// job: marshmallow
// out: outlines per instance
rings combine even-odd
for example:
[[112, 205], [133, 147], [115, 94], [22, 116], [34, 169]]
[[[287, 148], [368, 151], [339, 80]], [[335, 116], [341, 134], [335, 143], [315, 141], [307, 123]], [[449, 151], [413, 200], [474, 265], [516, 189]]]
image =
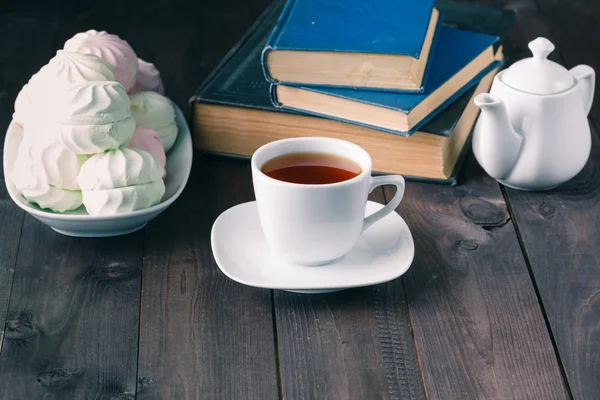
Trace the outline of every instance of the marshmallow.
[[165, 187], [162, 177], [164, 170], [156, 158], [149, 153], [140, 149], [121, 148], [92, 156], [84, 164], [79, 174], [78, 183], [82, 189], [83, 197], [83, 203], [90, 215], [102, 215], [132, 211], [152, 206], [160, 202], [165, 192]]
[[49, 185], [39, 188], [23, 191], [23, 196], [29, 201], [37, 204], [42, 208], [49, 209], [52, 211], [60, 213], [77, 209], [82, 205], [82, 192], [59, 189]]
[[143, 91], [154, 91], [163, 95], [164, 95], [164, 86], [158, 70], [153, 64], [145, 61], [138, 57], [138, 67], [136, 75], [136, 84], [130, 92], [132, 94]]
[[131, 115], [129, 99], [122, 85], [115, 82], [89, 82], [83, 84], [73, 85], [63, 90], [56, 90], [54, 100], [46, 109], [44, 120], [49, 130], [60, 144], [77, 154], [91, 154], [119, 148], [129, 143], [135, 129], [135, 122]]
[[101, 190], [83, 191], [83, 202], [89, 215], [105, 215], [135, 211], [153, 206], [159, 203], [165, 192], [165, 186], [163, 180], [159, 180], [146, 184], [118, 188]]
[[116, 79], [120, 83], [125, 87], [126, 91], [131, 90], [135, 84], [136, 80], [137, 64], [137, 56], [131, 47], [126, 41], [121, 39], [116, 35], [109, 34], [104, 31], [88, 30], [88, 31], [77, 34], [65, 42], [64, 46], [64, 50], [72, 52], [76, 52], [96, 55], [104, 60], [113, 67]]
[[25, 84], [18, 94], [14, 106], [14, 112], [12, 117], [14, 121], [24, 127], [26, 121], [31, 120], [33, 115], [33, 102], [30, 96], [29, 91], [29, 84]]
[[24, 129], [24, 139], [22, 143], [23, 147], [26, 146], [29, 153], [29, 162], [32, 170], [44, 175], [48, 184], [60, 189], [75, 190], [80, 190], [77, 182], [77, 178], [82, 165], [88, 159], [88, 155], [76, 154], [66, 148], [57, 142], [49, 140], [42, 140], [39, 138], [49, 138], [49, 136], [38, 131], [44, 129], [43, 125], [34, 123], [28, 123]]
[[[18, 192], [24, 196], [28, 201], [38, 204], [41, 208], [46, 208], [56, 212], [63, 212], [79, 208], [82, 204], [82, 193], [77, 190], [76, 182], [73, 178], [73, 168], [77, 168], [83, 160], [72, 154], [62, 152], [56, 143], [50, 144], [44, 143], [39, 148], [37, 142], [29, 134], [25, 134], [24, 138], [19, 146], [16, 160], [13, 169], [10, 174], [10, 178]], [[69, 188], [63, 189], [61, 185]]]
[[154, 156], [159, 162], [163, 168], [163, 180], [166, 175], [166, 155], [159, 136], [158, 133], [150, 129], [138, 127], [135, 131], [128, 147], [140, 149], [146, 151]]
[[80, 171], [77, 181], [82, 190], [86, 190], [90, 191], [97, 190], [110, 189], [150, 183], [157, 180], [162, 180], [163, 168], [157, 159], [149, 153], [145, 151], [137, 149], [132, 149], [124, 147], [119, 149], [97, 154], [91, 157], [85, 162]]
[[27, 120], [33, 120], [32, 116], [38, 113], [34, 110], [34, 106], [45, 107], [54, 100], [55, 91], [70, 85], [91, 81], [114, 81], [115, 77], [111, 66], [99, 57], [88, 54], [72, 53], [60, 50], [40, 71], [33, 75], [19, 93], [15, 102], [15, 112], [12, 119], [23, 126]]
[[[36, 88], [45, 89], [43, 86], [47, 86], [51, 87], [55, 85], [74, 84], [92, 81], [115, 81], [115, 75], [110, 65], [102, 59], [92, 54], [85, 54], [58, 50], [55, 56], [35, 75], [34, 82], [39, 83], [44, 85], [36, 85]], [[52, 92], [47, 94], [52, 96]]]
[[131, 102], [131, 113], [136, 122], [136, 126], [151, 129], [157, 132], [160, 136], [165, 152], [168, 152], [173, 145], [177, 137], [178, 130], [175, 118], [175, 110], [170, 100], [156, 92], [148, 91], [136, 93], [130, 96]]

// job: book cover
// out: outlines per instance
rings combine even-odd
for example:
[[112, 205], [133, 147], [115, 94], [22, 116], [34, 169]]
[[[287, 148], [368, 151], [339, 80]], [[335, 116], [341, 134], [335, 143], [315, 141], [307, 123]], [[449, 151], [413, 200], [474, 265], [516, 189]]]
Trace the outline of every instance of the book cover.
[[[342, 87], [348, 86], [368, 88], [380, 88], [404, 91], [422, 91], [430, 50], [433, 45], [440, 14], [433, 7], [434, 0], [377, 0], [366, 2], [359, 0], [288, 0], [279, 17], [263, 49], [262, 62], [265, 77], [272, 82], [291, 82]], [[270, 62], [273, 52], [282, 53], [290, 59], [285, 62]]]
[[[469, 122], [477, 116], [477, 109], [470, 111], [471, 99], [475, 93], [475, 88], [470, 89], [426, 124], [409, 139], [399, 137], [327, 119], [303, 116], [299, 113], [274, 107], [270, 101], [269, 85], [265, 80], [261, 69], [260, 54], [280, 14], [282, 2], [273, 2], [235, 47], [231, 49], [212, 72], [206, 77], [190, 99], [190, 104], [198, 149], [207, 150], [198, 144], [206, 140], [222, 142], [218, 150], [210, 150], [230, 157], [238, 155], [246, 158], [252, 153], [250, 147], [258, 145], [254, 143], [245, 150], [236, 148], [251, 138], [250, 130], [255, 129], [261, 140], [274, 140], [286, 134], [277, 134], [285, 125], [306, 127], [299, 134], [309, 135], [312, 130], [319, 131], [321, 124], [325, 127], [323, 133], [341, 137], [354, 131], [359, 135], [371, 134], [382, 139], [377, 146], [387, 151], [391, 150], [402, 159], [402, 146], [423, 141], [430, 143], [451, 139], [458, 162], [454, 160], [452, 170], [445, 174], [447, 179], [425, 178], [419, 173], [406, 177], [410, 179], [454, 184], [460, 165], [468, 146], [463, 140], [454, 141], [460, 131], [466, 130], [468, 138]], [[444, 22], [454, 27], [458, 20], [459, 28], [497, 35], [503, 38], [515, 17], [515, 12], [486, 6], [477, 6], [462, 12], [464, 5], [445, 0], [439, 0], [438, 5], [451, 16]], [[209, 126], [198, 122], [202, 112], [200, 107], [212, 107], [210, 110], [219, 110], [219, 116], [213, 116]], [[273, 136], [263, 137], [266, 128], [273, 130]], [[407, 153], [418, 159], [419, 154]], [[453, 12], [455, 6], [462, 11]]]
[[[403, 136], [410, 136], [466, 91], [471, 88], [488, 72], [498, 66], [499, 62], [494, 60], [493, 46], [500, 39], [496, 36], [446, 27], [440, 31], [435, 53], [431, 55], [431, 68], [424, 94], [407, 94], [323, 87], [287, 85], [273, 85], [271, 89], [273, 103], [277, 106], [308, 114], [337, 119]], [[305, 101], [308, 105], [300, 107], [287, 103], [281, 98], [283, 92], [287, 94], [288, 103], [293, 103], [294, 96], [303, 97], [301, 101]], [[475, 68], [474, 61], [482, 59], [483, 68]], [[301, 92], [310, 92], [323, 96], [311, 96]], [[332, 108], [327, 106], [328, 100], [332, 102]], [[456, 86], [460, 80], [467, 83]], [[333, 103], [337, 99], [341, 98], [342, 102]], [[379, 112], [379, 109], [395, 112]], [[356, 107], [362, 104], [366, 107]]]
[[[225, 57], [197, 89], [190, 101], [233, 106], [285, 113], [300, 114], [302, 113], [276, 107], [272, 104], [270, 92], [270, 84], [264, 80], [261, 63], [261, 52], [275, 24], [283, 4], [279, 2], [271, 5], [250, 29], [248, 33]], [[421, 131], [443, 136], [449, 136], [467, 104], [470, 91], [466, 89], [467, 93], [449, 106], [435, 118], [423, 126]]]
[[313, 136], [328, 137], [347, 140], [361, 146], [372, 155], [374, 173], [391, 173], [403, 175], [408, 179], [453, 183], [458, 170], [462, 152], [466, 151], [465, 145], [479, 110], [472, 100], [476, 95], [489, 89], [492, 80], [497, 70], [493, 70], [481, 80], [469, 99], [451, 135], [447, 137], [421, 132], [414, 133], [411, 139], [329, 119], [236, 106], [198, 102], [193, 105], [192, 125], [197, 149], [229, 156], [248, 158], [261, 146], [275, 140], [286, 138]]
[[362, 0], [288, 0], [265, 47], [272, 49], [349, 52], [405, 55], [418, 59], [420, 55], [434, 4], [434, 0], [374, 0], [366, 2]]

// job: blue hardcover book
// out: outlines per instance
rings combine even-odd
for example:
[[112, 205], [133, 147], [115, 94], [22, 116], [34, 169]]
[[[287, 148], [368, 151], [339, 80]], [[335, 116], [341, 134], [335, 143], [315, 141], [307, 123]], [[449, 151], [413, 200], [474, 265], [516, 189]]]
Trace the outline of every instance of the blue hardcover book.
[[[270, 97], [270, 85], [264, 79], [261, 63], [261, 53], [283, 7], [282, 1], [274, 0], [261, 17], [196, 90], [191, 100], [191, 118], [196, 148], [208, 152], [236, 157], [249, 158], [260, 146], [273, 140], [301, 136], [320, 136], [341, 138], [355, 143], [367, 149], [373, 158], [373, 167], [375, 172], [400, 174], [409, 179], [456, 184], [456, 177], [469, 146], [470, 132], [480, 109], [472, 102], [477, 94], [488, 90], [496, 70], [491, 71], [479, 82], [408, 138], [330, 119], [308, 116], [296, 111], [274, 107]], [[515, 13], [501, 8], [459, 3], [446, 0], [437, 0], [436, 5], [445, 16], [444, 23], [458, 28], [497, 35], [503, 38], [514, 21]], [[497, 58], [502, 59], [502, 49], [499, 42], [495, 46]]]
[[271, 90], [274, 104], [283, 108], [335, 119], [408, 137], [475, 84], [490, 71], [498, 66], [499, 62], [495, 59], [494, 46], [499, 37], [490, 35], [446, 27], [442, 27], [439, 34], [438, 44], [431, 58], [432, 65], [428, 81], [423, 94], [408, 94], [310, 86], [272, 85]]
[[262, 55], [262, 65], [267, 80], [273, 83], [284, 83], [397, 91], [422, 92], [424, 88], [430, 50], [435, 47], [435, 34], [440, 20], [439, 13], [433, 6], [435, 0], [288, 0], [267, 42]]

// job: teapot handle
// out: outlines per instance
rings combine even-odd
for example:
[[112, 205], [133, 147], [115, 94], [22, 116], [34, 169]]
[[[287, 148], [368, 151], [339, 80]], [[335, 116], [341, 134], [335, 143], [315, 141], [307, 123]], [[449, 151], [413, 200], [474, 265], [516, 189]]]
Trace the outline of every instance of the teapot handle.
[[579, 83], [581, 88], [581, 92], [583, 99], [584, 105], [586, 112], [586, 116], [590, 111], [592, 106], [594, 94], [595, 82], [595, 73], [594, 69], [589, 66], [585, 65], [578, 65], [571, 69], [570, 72]]

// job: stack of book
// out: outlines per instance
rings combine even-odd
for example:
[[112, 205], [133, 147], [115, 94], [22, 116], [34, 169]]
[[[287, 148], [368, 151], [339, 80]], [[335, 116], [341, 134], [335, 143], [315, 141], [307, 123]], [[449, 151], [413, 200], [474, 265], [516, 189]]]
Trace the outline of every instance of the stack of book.
[[318, 136], [341, 138], [359, 144], [372, 155], [374, 172], [401, 174], [408, 178], [454, 183], [469, 142], [470, 133], [479, 111], [473, 102], [473, 97], [488, 90], [503, 61], [501, 41], [514, 19], [514, 13], [500, 9], [444, 1], [422, 0], [376, 0], [368, 2], [340, 0], [290, 0], [274, 2], [196, 91], [191, 100], [196, 147], [200, 150], [233, 156], [250, 157], [257, 148], [271, 141], [289, 137]]

